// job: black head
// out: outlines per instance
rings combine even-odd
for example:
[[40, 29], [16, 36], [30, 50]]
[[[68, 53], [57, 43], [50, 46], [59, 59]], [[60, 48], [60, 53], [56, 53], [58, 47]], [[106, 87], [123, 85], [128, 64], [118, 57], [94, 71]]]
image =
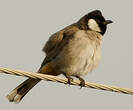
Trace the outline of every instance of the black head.
[[105, 20], [105, 19], [102, 14], [101, 11], [97, 10], [96, 10], [94, 11], [93, 11], [89, 13], [80, 19], [79, 22], [81, 26], [81, 28], [86, 29], [90, 29], [98, 32], [102, 34], [102, 35], [106, 32], [107, 24], [109, 24], [113, 22], [110, 20]]

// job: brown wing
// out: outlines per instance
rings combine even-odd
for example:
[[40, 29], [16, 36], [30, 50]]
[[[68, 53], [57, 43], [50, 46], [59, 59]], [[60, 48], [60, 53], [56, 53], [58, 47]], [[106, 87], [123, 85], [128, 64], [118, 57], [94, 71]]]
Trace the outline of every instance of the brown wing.
[[67, 42], [67, 39], [71, 36], [77, 31], [79, 30], [77, 25], [75, 24], [73, 24], [56, 33], [52, 35], [46, 43], [43, 49], [43, 50], [46, 54], [46, 56], [41, 66], [45, 65], [46, 63], [50, 61], [58, 55]]

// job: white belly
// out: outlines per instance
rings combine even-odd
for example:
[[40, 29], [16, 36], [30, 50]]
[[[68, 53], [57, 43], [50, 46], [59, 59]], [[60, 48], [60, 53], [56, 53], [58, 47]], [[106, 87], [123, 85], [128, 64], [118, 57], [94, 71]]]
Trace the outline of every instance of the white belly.
[[78, 75], [80, 76], [85, 75], [89, 72], [93, 70], [98, 64], [100, 59], [101, 53], [101, 48], [99, 44], [98, 46], [94, 40], [94, 42], [89, 39], [86, 35], [87, 34], [81, 33], [76, 33], [75, 37], [71, 40], [69, 42], [63, 49], [62, 51], [57, 57], [54, 61], [55, 67], [59, 69], [60, 71], [72, 76]]

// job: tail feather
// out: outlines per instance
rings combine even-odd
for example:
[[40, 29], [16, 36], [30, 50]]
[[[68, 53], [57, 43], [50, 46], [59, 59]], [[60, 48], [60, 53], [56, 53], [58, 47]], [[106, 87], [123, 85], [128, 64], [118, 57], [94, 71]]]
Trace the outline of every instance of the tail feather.
[[41, 80], [35, 79], [29, 79], [31, 78], [28, 79], [18, 86], [7, 95], [8, 100], [11, 102], [19, 103], [22, 99], [28, 92], [29, 91]]
[[[11, 102], [19, 103], [26, 94], [41, 80], [37, 79], [34, 79], [30, 78], [26, 80], [18, 86], [7, 95], [8, 100]], [[60, 74], [58, 73], [56, 73], [52, 67], [50, 63], [46, 63], [48, 64], [45, 64], [45, 66], [41, 67], [38, 72], [39, 73], [41, 73], [53, 75], [55, 75], [55, 76]]]

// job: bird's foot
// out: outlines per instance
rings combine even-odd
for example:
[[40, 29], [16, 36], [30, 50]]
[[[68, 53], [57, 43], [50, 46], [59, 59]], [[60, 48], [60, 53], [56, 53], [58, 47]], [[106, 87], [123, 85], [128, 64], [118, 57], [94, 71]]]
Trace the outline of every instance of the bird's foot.
[[80, 81], [80, 87], [82, 87], [80, 88], [85, 87], [85, 80], [79, 76], [76, 76], [76, 79], [77, 77]]
[[71, 85], [71, 83], [73, 80], [73, 78], [69, 77], [67, 77], [68, 81], [67, 83], [70, 85]]
[[68, 80], [67, 84], [71, 85], [71, 83], [73, 80], [74, 79], [65, 73], [62, 74], [68, 79]]

